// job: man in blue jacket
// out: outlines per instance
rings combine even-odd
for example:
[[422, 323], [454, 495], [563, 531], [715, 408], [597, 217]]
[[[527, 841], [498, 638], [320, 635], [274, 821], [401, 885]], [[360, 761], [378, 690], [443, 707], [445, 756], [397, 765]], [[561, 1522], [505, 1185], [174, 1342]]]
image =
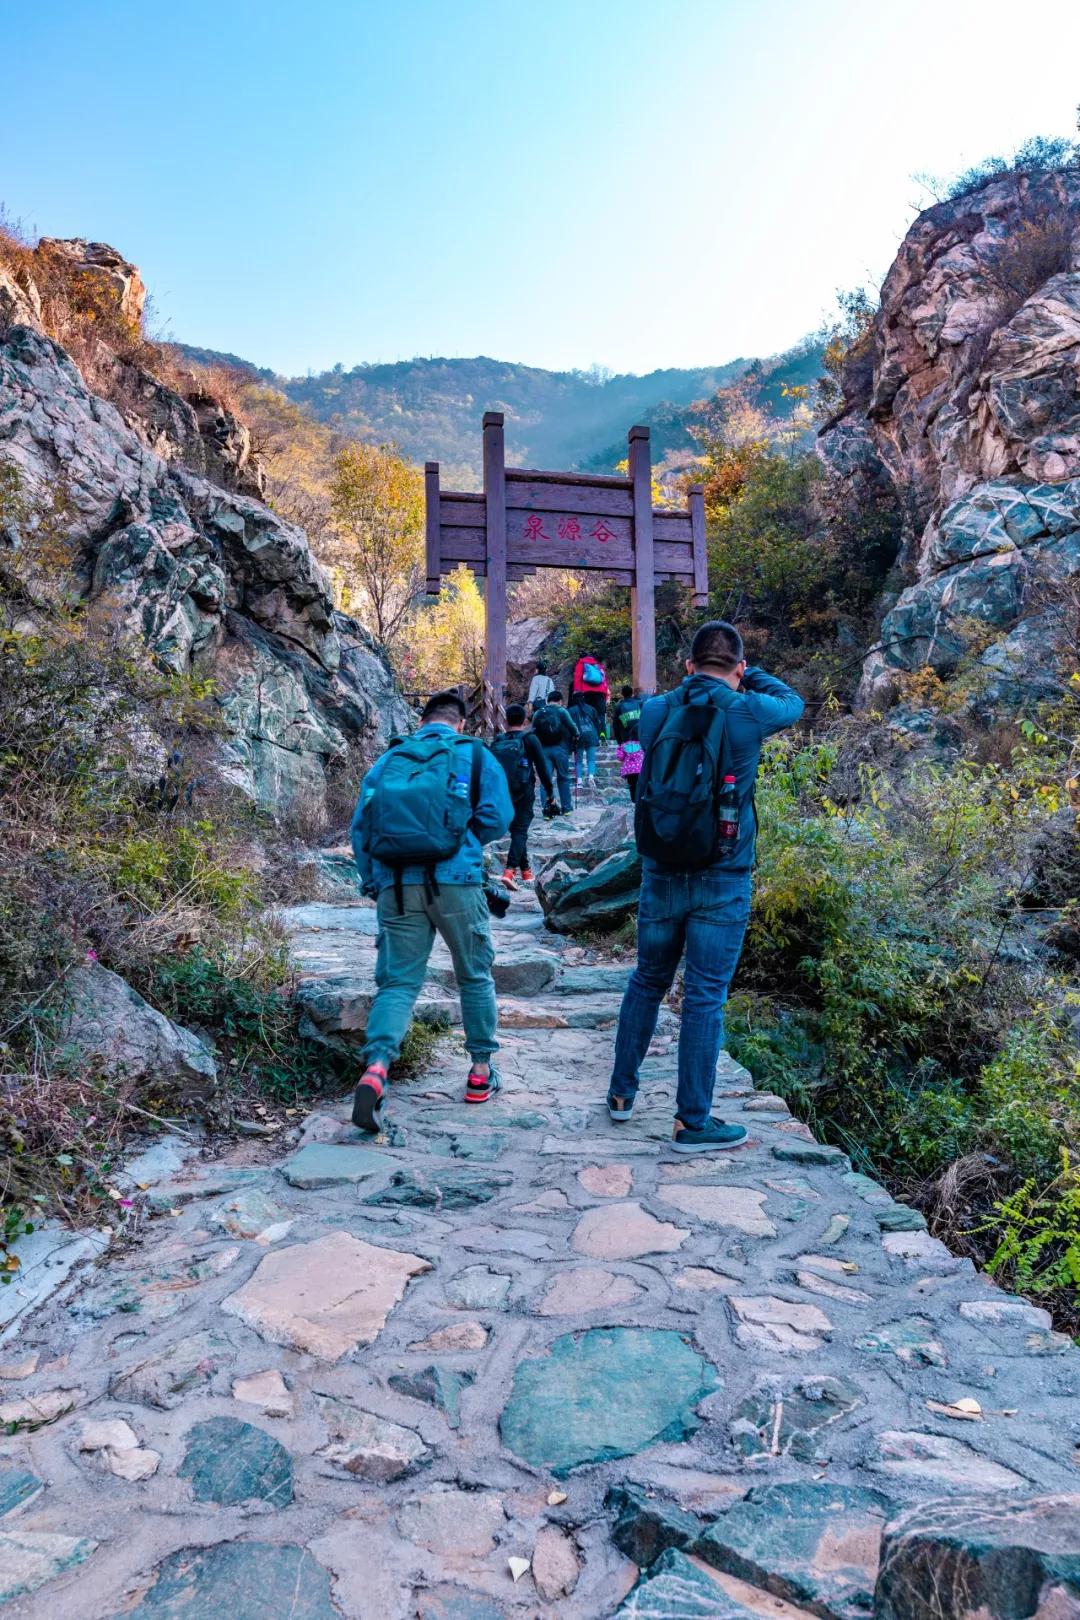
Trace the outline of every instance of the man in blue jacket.
[[610, 1118], [622, 1123], [632, 1117], [640, 1067], [654, 1034], [660, 1003], [670, 988], [685, 949], [686, 962], [678, 1057], [678, 1085], [672, 1146], [679, 1152], [693, 1153], [738, 1146], [747, 1136], [744, 1128], [713, 1119], [711, 1111], [717, 1061], [724, 1042], [724, 1005], [740, 954], [749, 916], [756, 829], [752, 798], [762, 743], [768, 736], [799, 721], [804, 706], [801, 697], [778, 679], [746, 665], [740, 633], [725, 621], [709, 621], [696, 632], [681, 688], [644, 702], [638, 736], [647, 756], [676, 703], [711, 703], [723, 709], [740, 810], [736, 842], [716, 864], [693, 870], [679, 870], [675, 851], [669, 864], [645, 856], [638, 914], [638, 963], [622, 1002], [608, 1102]]
[[[350, 829], [353, 849], [364, 893], [377, 898], [379, 933], [376, 967], [377, 993], [368, 1016], [365, 1047], [366, 1068], [354, 1096], [353, 1123], [374, 1134], [381, 1130], [381, 1106], [389, 1068], [399, 1053], [423, 981], [436, 932], [445, 940], [451, 955], [460, 996], [466, 1044], [473, 1059], [466, 1086], [466, 1102], [485, 1103], [500, 1085], [491, 1059], [498, 1048], [496, 998], [492, 970], [494, 957], [484, 885], [483, 846], [505, 835], [514, 811], [503, 768], [486, 748], [480, 747], [478, 780], [467, 830], [457, 854], [435, 865], [433, 873], [406, 867], [399, 874], [369, 854], [364, 846], [363, 813], [391, 754], [384, 755], [367, 772]], [[440, 732], [463, 735], [467, 709], [456, 692], [444, 692], [431, 697], [423, 711], [421, 726], [411, 742]], [[462, 738], [463, 781], [469, 780], [474, 744]]]

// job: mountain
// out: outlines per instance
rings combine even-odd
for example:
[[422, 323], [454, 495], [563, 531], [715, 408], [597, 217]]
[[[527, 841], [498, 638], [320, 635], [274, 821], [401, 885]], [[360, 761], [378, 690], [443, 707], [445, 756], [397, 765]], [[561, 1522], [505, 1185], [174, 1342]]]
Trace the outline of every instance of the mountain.
[[[787, 420], [802, 396], [790, 392], [796, 389], [812, 390], [823, 372], [824, 341], [810, 338], [786, 353], [766, 359], [738, 363], [740, 370], [720, 390], [737, 390], [748, 403], [779, 425]], [[697, 396], [687, 404], [675, 404], [669, 398], [643, 412], [637, 420], [650, 427], [654, 466], [674, 452], [677, 466], [680, 452], [693, 451], [697, 446], [696, 430], [702, 425], [702, 405], [706, 396]], [[586, 471], [609, 472], [626, 454], [625, 435], [581, 463]]]
[[752, 362], [744, 359], [693, 369], [664, 368], [645, 375], [610, 375], [601, 370], [560, 372], [487, 358], [419, 358], [403, 362], [342, 367], [304, 378], [282, 378], [230, 355], [180, 344], [173, 347], [192, 362], [230, 366], [271, 382], [293, 400], [342, 433], [373, 443], [392, 443], [413, 461], [440, 460], [445, 482], [478, 486], [481, 468], [480, 425], [484, 410], [502, 410], [506, 416], [508, 457], [513, 464], [572, 469], [601, 456], [616, 460], [626, 455], [626, 430], [637, 422], [657, 422], [663, 449], [691, 445], [682, 414], [693, 402], [707, 398], [745, 373]]

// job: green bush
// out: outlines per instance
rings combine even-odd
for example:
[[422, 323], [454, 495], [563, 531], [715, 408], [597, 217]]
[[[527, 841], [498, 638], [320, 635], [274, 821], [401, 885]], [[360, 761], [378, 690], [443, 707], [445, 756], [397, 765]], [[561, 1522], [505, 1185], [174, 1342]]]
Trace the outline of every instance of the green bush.
[[[927, 766], [888, 778], [865, 764], [850, 770], [844, 747], [858, 749], [857, 730], [850, 722], [839, 737], [802, 746], [789, 737], [767, 747], [757, 796], [761, 835], [751, 923], [729, 1015], [729, 1047], [760, 1084], [782, 1095], [803, 1119], [897, 1189], [933, 1208], [935, 1184], [965, 1155], [975, 1155], [1004, 1194], [981, 1233], [974, 1250], [986, 1260], [996, 1249], [1018, 1278], [1041, 1237], [1061, 1320], [1080, 1321], [1080, 1288], [1067, 1309], [1061, 1282], [1073, 1254], [1070, 1235], [1080, 1201], [1073, 1179], [1056, 1176], [1062, 1153], [1074, 1153], [1080, 1133], [1080, 1063], [1066, 987], [1009, 942], [1024, 929], [1023, 881], [1042, 830], [1062, 806], [1063, 757], [1047, 732], [1034, 729], [1007, 762]], [[973, 1211], [963, 1211], [964, 1242], [970, 1238]]]
[[1080, 1297], [1080, 1178], [1074, 1170], [1067, 1149], [1061, 1149], [1061, 1171], [1048, 1186], [1041, 1187], [1031, 1178], [995, 1206], [993, 1218], [981, 1230], [998, 1240], [986, 1268], [1006, 1286], [1028, 1294], [1057, 1309], [1058, 1318], [1075, 1325]]
[[262, 962], [258, 978], [244, 977], [243, 961], [232, 963], [224, 955], [212, 956], [197, 948], [176, 959], [163, 958], [155, 963], [142, 988], [152, 1002], [181, 1024], [210, 1033], [218, 1050], [220, 1070], [231, 1094], [256, 1093], [282, 1104], [295, 1104], [321, 1092], [344, 1089], [355, 1065], [353, 1061], [320, 1044], [300, 1038], [283, 955]]

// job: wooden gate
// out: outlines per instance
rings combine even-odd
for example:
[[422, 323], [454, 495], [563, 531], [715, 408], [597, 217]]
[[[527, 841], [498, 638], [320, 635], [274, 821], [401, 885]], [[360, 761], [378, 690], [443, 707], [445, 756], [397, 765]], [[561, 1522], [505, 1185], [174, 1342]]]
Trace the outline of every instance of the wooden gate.
[[692, 589], [695, 605], [705, 605], [708, 589], [703, 492], [700, 486], [691, 487], [685, 509], [653, 509], [649, 428], [640, 426], [630, 428], [628, 477], [506, 468], [503, 416], [492, 411], [483, 415], [483, 494], [441, 490], [437, 461], [425, 464], [427, 593], [438, 594], [443, 576], [464, 564], [485, 581], [486, 703], [494, 727], [504, 711], [506, 676], [507, 583], [546, 567], [598, 572], [631, 590], [633, 680], [639, 690], [648, 693], [656, 688], [655, 587], [657, 580], [680, 579]]

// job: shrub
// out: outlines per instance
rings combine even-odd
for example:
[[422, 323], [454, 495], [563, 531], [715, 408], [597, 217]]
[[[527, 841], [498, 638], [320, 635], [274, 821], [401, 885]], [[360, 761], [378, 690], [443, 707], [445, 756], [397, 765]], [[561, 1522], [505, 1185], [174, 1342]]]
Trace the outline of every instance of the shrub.
[[211, 1033], [219, 1054], [219, 1065], [232, 1098], [258, 1095], [282, 1104], [295, 1104], [328, 1089], [344, 1090], [353, 1066], [352, 1061], [319, 1044], [299, 1038], [286, 958], [280, 948], [255, 960], [233, 960], [222, 952], [212, 955], [198, 948], [176, 959], [164, 958], [153, 964], [142, 987], [152, 1002], [180, 1023]]
[[[110, 1192], [109, 1177], [127, 1136], [170, 1107], [170, 1098], [62, 1052], [57, 1039], [70, 971], [89, 958], [120, 972], [162, 1010], [195, 1023], [220, 1052], [224, 1092], [288, 1103], [345, 1078], [345, 1064], [326, 1050], [299, 1039], [281, 940], [261, 918], [264, 897], [250, 857], [261, 819], [248, 803], [219, 785], [205, 754], [217, 740], [208, 684], [158, 669], [141, 646], [112, 636], [65, 605], [69, 598], [61, 491], [30, 501], [9, 471], [0, 480], [0, 524], [14, 513], [29, 543], [0, 555], [0, 933], [0, 1207], [12, 1222], [38, 1207], [85, 1219]], [[279, 887], [288, 852], [278, 835], [274, 877]]]
[[1040, 1233], [1053, 1260], [1054, 1307], [1063, 1322], [1080, 1322], [1080, 1291], [1068, 1297], [1060, 1284], [1080, 1201], [1072, 1181], [1055, 1176], [1063, 1152], [1074, 1155], [1080, 1132], [1080, 1068], [1069, 993], [1023, 946], [1025, 890], [1039, 848], [1065, 804], [1071, 752], [1035, 726], [1006, 762], [928, 766], [890, 776], [844, 758], [853, 733], [846, 725], [810, 744], [778, 738], [767, 748], [758, 794], [761, 840], [752, 916], [728, 1020], [730, 1048], [762, 1084], [784, 1096], [802, 1118], [932, 1213], [935, 1229], [984, 1261], [999, 1249], [1019, 1279], [1022, 1252], [1032, 1264]]
[[1080, 1318], [1080, 1181], [1067, 1150], [1061, 1149], [1060, 1172], [1048, 1185], [1042, 1186], [1032, 1177], [995, 1205], [993, 1216], [980, 1230], [998, 1240], [985, 1268], [1006, 1286], [1030, 1295], [1051, 1307], [1058, 1320], [1069, 1323], [1075, 1331]]

